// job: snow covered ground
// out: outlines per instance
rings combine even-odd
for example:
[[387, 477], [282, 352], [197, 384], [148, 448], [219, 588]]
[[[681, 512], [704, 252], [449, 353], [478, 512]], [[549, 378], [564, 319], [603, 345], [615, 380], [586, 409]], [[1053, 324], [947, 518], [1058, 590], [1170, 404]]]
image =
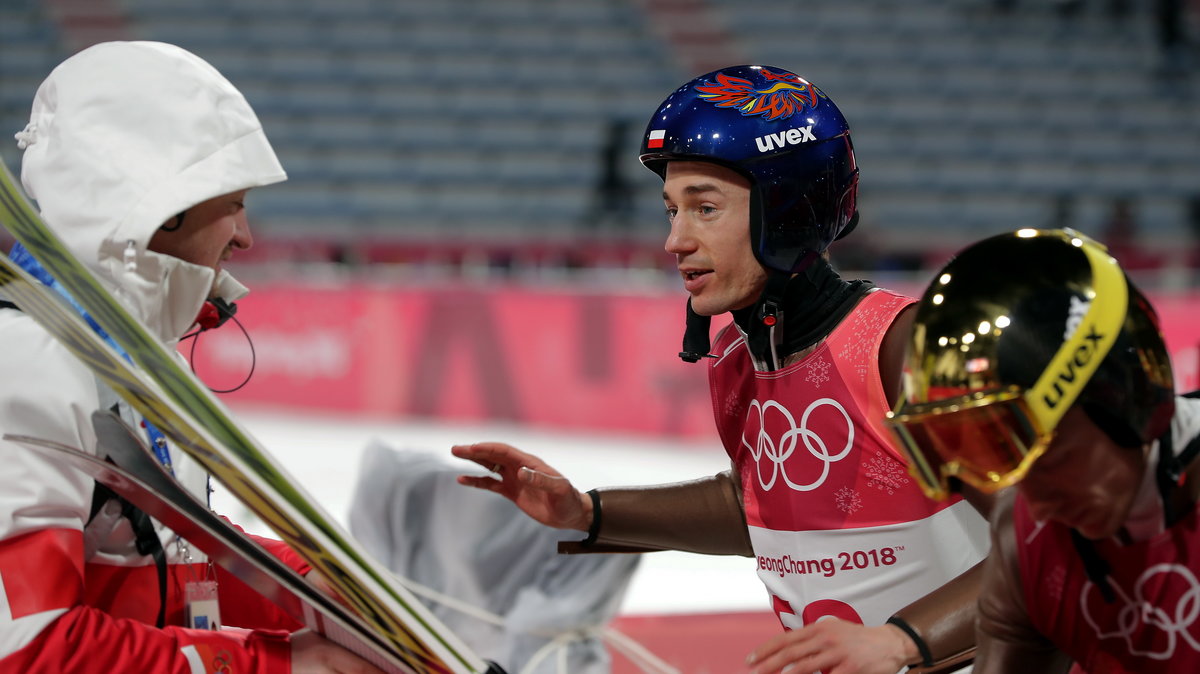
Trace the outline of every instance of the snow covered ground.
[[[713, 474], [727, 467], [727, 459], [717, 443], [705, 447], [628, 435], [586, 435], [501, 425], [442, 425], [429, 423], [375, 421], [307, 413], [300, 415], [234, 409], [235, 416], [275, 456], [289, 474], [333, 517], [345, 526], [362, 452], [373, 438], [397, 448], [420, 449], [449, 457], [450, 446], [489, 439], [507, 442], [542, 457], [584, 490], [602, 486], [648, 484], [689, 479]], [[760, 611], [769, 608], [750, 559], [664, 552], [645, 555], [620, 611], [626, 615]], [[212, 506], [253, 533], [272, 534], [216, 483]]]

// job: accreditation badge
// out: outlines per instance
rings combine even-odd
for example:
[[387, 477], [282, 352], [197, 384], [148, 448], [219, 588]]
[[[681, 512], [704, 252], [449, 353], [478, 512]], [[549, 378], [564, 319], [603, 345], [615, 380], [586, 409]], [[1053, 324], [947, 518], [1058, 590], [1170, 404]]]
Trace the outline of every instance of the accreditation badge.
[[217, 631], [221, 628], [221, 624], [218, 597], [218, 583], [214, 580], [202, 580], [200, 581], [188, 581], [185, 586], [187, 626], [191, 628]]

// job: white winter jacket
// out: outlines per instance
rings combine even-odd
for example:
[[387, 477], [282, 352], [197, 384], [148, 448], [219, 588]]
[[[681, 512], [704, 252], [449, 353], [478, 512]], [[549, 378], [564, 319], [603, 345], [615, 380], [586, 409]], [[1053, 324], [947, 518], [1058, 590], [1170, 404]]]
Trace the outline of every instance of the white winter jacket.
[[[155, 229], [189, 207], [219, 195], [282, 181], [286, 177], [252, 109], [238, 91], [208, 63], [178, 47], [151, 41], [98, 44], [73, 56], [56, 68], [37, 91], [28, 126], [17, 135], [24, 150], [21, 180], [49, 226], [155, 336], [170, 349], [191, 326], [214, 284], [214, 270], [146, 250]], [[230, 671], [287, 671], [286, 641], [263, 633], [233, 634], [153, 626], [159, 607], [158, 575], [151, 559], [137, 554], [129, 522], [104, 509], [84, 534], [92, 503], [93, 480], [11, 443], [0, 444], [0, 671], [106, 671], [209, 672], [231, 664]], [[112, 404], [112, 393], [24, 312], [0, 309], [0, 431], [41, 437], [97, 453], [90, 415]], [[269, 607], [251, 607], [252, 599], [225, 600], [240, 583], [222, 581], [221, 593], [225, 622], [243, 606], [253, 615], [241, 621], [289, 628]], [[206, 477], [196, 464], [172, 450], [176, 475], [203, 498]], [[172, 569], [166, 623], [179, 623], [184, 565]], [[246, 290], [224, 272], [216, 285], [218, 295], [234, 300]], [[178, 561], [180, 547], [171, 531], [159, 531], [170, 561]]]

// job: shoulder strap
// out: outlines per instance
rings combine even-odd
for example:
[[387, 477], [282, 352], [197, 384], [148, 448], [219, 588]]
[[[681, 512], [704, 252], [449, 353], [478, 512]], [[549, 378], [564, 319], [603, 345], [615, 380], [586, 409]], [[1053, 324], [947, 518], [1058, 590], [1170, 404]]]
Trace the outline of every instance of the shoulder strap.
[[151, 556], [157, 569], [160, 600], [160, 605], [156, 623], [160, 628], [165, 626], [165, 617], [167, 586], [167, 572], [166, 553], [155, 529], [152, 519], [146, 513], [102, 483], [95, 481], [92, 503], [88, 520], [88, 525], [110, 499], [115, 501], [121, 506], [121, 517], [128, 520], [135, 537], [135, 544], [138, 554]]
[[1180, 475], [1200, 453], [1200, 435], [1190, 441], [1176, 459], [1177, 466], [1176, 470]]
[[88, 518], [85, 524], [85, 528], [90, 525], [107, 501], [115, 499], [120, 500], [119, 496], [105, 485], [97, 481], [94, 481], [93, 497]]
[[[135, 539], [136, 548], [139, 554], [151, 556], [155, 562], [159, 583], [160, 605], [156, 623], [160, 628], [165, 626], [165, 617], [167, 586], [167, 574], [166, 553], [156, 532], [152, 520], [148, 515], [105, 485], [94, 481], [93, 497], [88, 518], [85, 527], [90, 524], [108, 501], [115, 500], [121, 505], [121, 516], [129, 520]], [[21, 312], [20, 307], [10, 301], [0, 300], [0, 309], [13, 309]], [[119, 413], [119, 404], [113, 404], [110, 408]], [[100, 390], [100, 397], [104, 398], [104, 391]], [[102, 384], [97, 380], [98, 388]]]
[[[165, 626], [165, 617], [167, 590], [167, 572], [166, 553], [159, 538], [152, 519], [146, 513], [102, 483], [95, 481], [89, 516], [85, 527], [90, 524], [107, 502], [115, 501], [121, 506], [121, 517], [128, 520], [135, 537], [135, 544], [137, 552], [142, 555], [152, 556], [156, 566], [159, 584], [160, 605], [156, 623], [160, 628]], [[118, 412], [118, 405], [114, 404], [110, 407], [114, 412]]]
[[[1180, 484], [1185, 470], [1200, 453], [1200, 436], [1192, 438], [1177, 455], [1174, 450], [1173, 428], [1169, 428], [1159, 440], [1159, 455], [1156, 470], [1156, 481], [1163, 504], [1166, 527], [1172, 527], [1184, 514], [1175, 512], [1171, 505], [1170, 493]], [[1200, 397], [1197, 391], [1183, 396], [1193, 398]]]

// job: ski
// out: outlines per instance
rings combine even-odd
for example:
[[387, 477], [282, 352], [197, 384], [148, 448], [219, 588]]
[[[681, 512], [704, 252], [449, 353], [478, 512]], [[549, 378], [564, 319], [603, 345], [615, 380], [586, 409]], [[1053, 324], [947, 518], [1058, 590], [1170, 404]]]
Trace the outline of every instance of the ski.
[[100, 448], [111, 459], [111, 463], [85, 451], [40, 438], [6, 433], [3, 439], [19, 444], [59, 462], [68, 464], [106, 486], [205, 552], [208, 558], [239, 578], [298, 622], [328, 638], [387, 672], [406, 672], [410, 669], [391, 652], [386, 642], [366, 623], [317, 589], [293, 570], [223, 518], [216, 515], [177, 482], [159, 462], [149, 447], [115, 413], [96, 411], [92, 417]]
[[6, 168], [0, 164], [0, 221], [132, 359], [131, 364], [94, 333], [81, 316], [55, 293], [0, 255], [0, 291], [51, 333], [170, 440], [174, 447], [190, 454], [333, 586], [357, 616], [372, 627], [401, 661], [415, 674], [460, 674], [488, 672], [488, 666], [445, 627], [380, 564], [363, 551], [351, 536], [288, 476], [279, 463], [233, 420], [225, 407], [124, 309], [42, 221]]

